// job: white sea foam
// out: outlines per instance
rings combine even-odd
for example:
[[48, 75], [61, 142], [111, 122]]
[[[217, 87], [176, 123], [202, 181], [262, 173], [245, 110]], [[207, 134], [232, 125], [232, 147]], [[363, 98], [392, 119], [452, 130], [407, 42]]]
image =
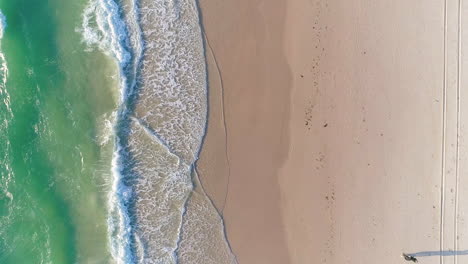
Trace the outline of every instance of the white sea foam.
[[142, 263], [176, 263], [175, 252], [177, 245], [185, 202], [192, 189], [192, 184], [190, 176], [191, 167], [172, 152], [150, 131], [139, 123], [136, 119], [132, 119], [130, 128], [132, 132], [129, 138], [128, 150], [131, 154], [134, 162], [132, 168], [134, 176], [131, 183], [135, 190], [135, 205], [136, 227], [134, 231], [143, 246]]
[[0, 10], [0, 39], [3, 38], [4, 32], [5, 29], [7, 25], [6, 20], [6, 18], [2, 12]]
[[115, 59], [119, 65], [120, 73], [120, 89], [121, 93], [120, 100], [124, 103], [131, 88], [127, 82], [127, 77], [125, 71], [132, 58], [128, 46], [128, 35], [126, 25], [121, 17], [121, 13], [116, 2], [112, 0], [90, 0], [83, 13], [81, 28], [76, 29], [77, 32], [81, 33], [83, 37], [83, 41], [86, 45], [88, 52], [96, 48]]
[[[140, 122], [131, 122], [137, 126], [132, 128], [133, 133], [129, 136], [129, 148], [136, 163], [134, 170], [138, 175], [138, 180], [133, 181], [136, 194], [136, 215], [138, 230], [132, 230], [126, 206], [131, 195], [131, 190], [122, 183], [123, 164], [122, 155], [124, 150], [120, 143], [120, 139], [116, 136], [116, 150], [112, 160], [113, 182], [109, 202], [110, 211], [109, 226], [111, 237], [111, 252], [116, 263], [130, 263], [134, 261], [131, 245], [131, 235], [138, 239], [135, 249], [141, 263], [175, 263], [175, 256], [186, 199], [192, 188], [190, 175], [191, 167], [196, 157], [204, 131], [206, 112], [206, 88], [203, 55], [199, 34], [194, 38], [186, 38], [183, 31], [190, 30], [187, 26], [200, 30], [194, 20], [188, 20], [188, 24], [182, 23], [180, 30], [168, 30], [162, 41], [167, 41], [167, 47], [155, 52], [151, 51], [145, 55], [160, 54], [166, 56], [173, 51], [177, 52], [174, 62], [170, 61], [172, 57], [166, 57], [166, 61], [155, 62], [148, 60], [153, 66], [159, 62], [170, 76], [162, 72], [158, 73], [160, 80], [170, 85], [170, 97], [168, 102], [176, 111], [172, 114], [166, 111], [160, 113], [166, 114], [174, 120], [178, 119], [183, 120], [185, 128], [195, 125], [194, 129], [173, 131], [178, 135], [170, 137], [168, 131], [162, 131], [149, 120], [149, 127], [145, 128]], [[132, 31], [127, 35], [127, 27], [121, 18], [117, 4], [111, 0], [91, 0], [84, 11], [82, 27], [77, 31], [81, 32], [89, 51], [96, 48], [116, 59], [120, 67], [122, 104], [117, 119], [126, 117], [125, 104], [136, 78], [139, 63], [138, 59], [143, 51], [141, 35], [137, 21], [137, 10], [135, 1], [127, 16], [128, 24]], [[143, 87], [148, 88], [157, 96], [147, 96], [141, 93], [141, 98], [152, 100], [166, 92], [163, 87], [150, 85]], [[185, 45], [197, 44], [195, 50], [184, 50], [177, 47], [177, 40], [171, 37], [181, 37]], [[169, 3], [170, 11], [166, 14], [181, 12], [178, 2], [155, 1], [163, 5]], [[188, 83], [182, 83], [175, 79], [180, 74], [194, 78]], [[170, 150], [178, 140], [185, 140], [185, 149], [179, 148], [175, 151]], [[133, 48], [135, 60], [131, 61], [129, 46]], [[148, 9], [146, 3], [144, 10], [158, 13], [162, 10]], [[170, 23], [177, 23], [177, 16], [170, 16]], [[198, 60], [191, 60], [190, 55], [195, 53]], [[149, 40], [150, 50], [155, 42]], [[144, 138], [151, 141], [141, 145]], [[175, 101], [177, 94], [184, 98]], [[128, 82], [129, 71], [133, 78]], [[181, 91], [185, 89], [189, 92], [185, 95]], [[184, 62], [184, 56], [190, 60]], [[161, 138], [157, 132], [163, 132]], [[166, 17], [159, 17], [162, 22]], [[181, 67], [174, 67], [177, 62]], [[187, 7], [185, 1], [182, 7]], [[202, 68], [197, 67], [201, 62]], [[133, 66], [130, 70], [126, 66]], [[189, 113], [183, 114], [188, 109]], [[179, 154], [183, 156], [181, 161]], [[149, 76], [145, 75], [142, 80]], [[163, 100], [167, 98], [158, 97]]]
[[[1, 151], [0, 158], [0, 199], [8, 204], [5, 206], [6, 210], [0, 217], [0, 238], [5, 229], [11, 225], [14, 218], [13, 216], [16, 210], [14, 203], [15, 198], [10, 191], [11, 186], [14, 185], [14, 173], [10, 165], [11, 164], [10, 155], [11, 147], [7, 132], [10, 122], [13, 117], [13, 113], [11, 109], [10, 98], [7, 87], [8, 72], [8, 68], [5, 54], [3, 53], [1, 40], [3, 39], [6, 27], [7, 27], [6, 18], [0, 10], [0, 101], [3, 103], [0, 103], [0, 147]], [[13, 251], [13, 248], [8, 245], [5, 249], [5, 255]]]
[[198, 154], [205, 131], [207, 108], [207, 93], [206, 76], [203, 46], [197, 8], [194, 0], [140, 0], [140, 23], [145, 42], [138, 92], [138, 98], [135, 103], [134, 121], [131, 126], [128, 149], [134, 160], [133, 170], [136, 176], [132, 184], [135, 188], [136, 199], [134, 207], [137, 224], [135, 231], [144, 245], [143, 263], [177, 263], [176, 251], [179, 243], [183, 216], [187, 199], [192, 190], [191, 173]]
[[[139, 0], [140, 9], [134, 0], [124, 0], [131, 6], [123, 6], [125, 17], [114, 0], [91, 0], [84, 11], [82, 26], [78, 31], [82, 34], [88, 50], [97, 49], [114, 58], [120, 67], [121, 89], [121, 105], [118, 111], [116, 123], [126, 121], [125, 138], [117, 137], [119, 128], [114, 122], [115, 150], [112, 162], [112, 170], [113, 178], [109, 201], [109, 231], [111, 235], [111, 253], [116, 263], [131, 263], [164, 264], [177, 263], [176, 251], [180, 243], [182, 222], [187, 200], [193, 188], [191, 173], [199, 152], [206, 127], [207, 105], [207, 91], [205, 63], [201, 31], [195, 0]], [[127, 101], [136, 83], [138, 74], [139, 92], [132, 103], [135, 108], [131, 113], [126, 109]], [[130, 200], [132, 212], [132, 224], [128, 213]], [[132, 187], [124, 185], [123, 180]], [[143, 37], [146, 43], [143, 48]], [[144, 60], [140, 61], [144, 53]]]
[[136, 110], [138, 117], [151, 127], [168, 145], [172, 150], [185, 159], [188, 164], [192, 164], [196, 160], [205, 131], [207, 104], [207, 94], [206, 73], [201, 30], [195, 0], [160, 0], [156, 1], [148, 0], [141, 0], [140, 11], [141, 24], [145, 41], [145, 55], [141, 70], [142, 84], [139, 90], [140, 100]]
[[178, 263], [183, 264], [196, 264], [200, 263], [209, 264], [237, 264], [235, 257], [231, 251], [224, 234], [224, 226], [220, 215], [204, 191], [195, 172], [194, 179], [197, 188], [192, 193], [187, 203], [186, 210], [182, 227], [181, 240], [177, 251], [178, 259]]
[[[12, 110], [11, 109], [10, 96], [6, 87], [8, 75], [8, 68], [6, 59], [5, 54], [1, 51], [2, 46], [0, 42], [0, 100], [3, 102], [2, 107], [6, 108], [2, 110], [2, 121], [0, 124], [0, 131], [3, 137], [7, 133], [1, 132], [6, 130], [9, 126], [9, 122], [13, 116]], [[2, 147], [5, 153], [1, 165], [6, 172], [2, 173], [0, 186], [3, 193], [11, 202], [13, 200], [13, 196], [8, 190], [13, 178], [11, 169], [9, 166], [8, 161], [9, 159], [8, 154], [10, 147], [9, 141], [6, 137], [2, 142], [7, 145]], [[5, 28], [7, 27], [6, 18], [0, 10], [0, 40], [3, 39]]]
[[107, 113], [98, 118], [98, 123], [97, 125], [98, 129], [96, 138], [96, 142], [101, 146], [103, 146], [107, 144], [113, 139], [114, 133], [114, 126], [116, 122], [116, 120], [117, 112], [113, 111], [113, 112], [109, 114]]
[[[116, 119], [113, 125], [115, 131], [116, 123], [125, 113], [125, 107], [127, 95], [130, 88], [125, 74], [126, 68], [131, 60], [131, 56], [127, 46], [128, 36], [125, 23], [121, 18], [119, 7], [113, 0], [90, 0], [83, 13], [82, 27], [76, 31], [82, 33], [83, 39], [89, 49], [97, 48], [106, 54], [113, 57], [119, 65], [120, 88], [121, 94], [120, 100], [121, 104], [118, 110]], [[114, 130], [115, 144], [115, 150], [112, 159], [112, 180], [111, 189], [109, 193], [109, 215], [108, 222], [111, 246], [110, 251], [115, 263], [120, 264], [124, 264], [133, 263], [133, 259], [130, 238], [132, 230], [128, 210], [126, 205], [131, 195], [131, 189], [124, 185], [122, 181], [122, 163], [121, 158], [122, 149], [119, 138]]]
[[84, 11], [81, 32], [83, 34], [83, 38], [88, 47], [99, 47], [104, 52], [116, 58], [118, 62], [124, 65], [128, 63], [130, 59], [129, 51], [124, 46], [128, 38], [125, 23], [120, 17], [120, 13], [118, 5], [113, 0], [97, 0], [93, 1], [90, 1]]
[[[0, 51], [0, 95], [1, 95], [5, 94], [4, 103], [7, 107], [9, 110], [10, 108], [10, 99], [8, 94], [7, 93], [6, 89], [6, 85], [8, 74], [8, 69], [6, 59], [4, 53]], [[0, 10], [0, 40], [3, 38], [4, 32], [6, 28], [7, 27], [6, 18]], [[1, 47], [1, 42], [0, 44], [0, 49]]]

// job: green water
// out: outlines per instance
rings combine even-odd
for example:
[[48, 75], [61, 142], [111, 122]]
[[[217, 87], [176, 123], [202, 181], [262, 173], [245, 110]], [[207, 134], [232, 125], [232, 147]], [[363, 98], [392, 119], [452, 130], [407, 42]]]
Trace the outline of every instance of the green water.
[[[81, 22], [81, 14], [87, 0], [0, 0], [0, 9], [5, 16], [7, 24], [0, 48], [6, 58], [9, 74], [4, 93], [0, 95], [0, 263], [4, 264], [63, 263], [110, 263], [107, 227], [107, 199], [110, 181], [110, 169], [112, 150], [112, 139], [103, 144], [105, 129], [104, 122], [116, 108], [118, 92], [117, 88], [116, 69], [106, 56], [98, 52], [86, 52], [79, 33], [75, 32]], [[10, 107], [4, 102], [9, 95]]]

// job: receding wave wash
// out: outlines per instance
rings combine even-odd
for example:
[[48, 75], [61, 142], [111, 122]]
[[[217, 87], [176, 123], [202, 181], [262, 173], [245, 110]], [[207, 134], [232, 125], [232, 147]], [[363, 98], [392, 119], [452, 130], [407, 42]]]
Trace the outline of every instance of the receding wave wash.
[[207, 120], [207, 87], [204, 45], [196, 0], [78, 0], [74, 1], [0, 0], [0, 206], [0, 263], [237, 263], [225, 238], [222, 219], [203, 190], [194, 169], [205, 133]]

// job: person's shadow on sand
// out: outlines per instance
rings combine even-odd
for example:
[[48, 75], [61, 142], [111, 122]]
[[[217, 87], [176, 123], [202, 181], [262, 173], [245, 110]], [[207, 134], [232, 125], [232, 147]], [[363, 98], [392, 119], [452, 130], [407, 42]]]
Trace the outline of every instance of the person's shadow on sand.
[[448, 250], [450, 251], [425, 251], [405, 254], [405, 253], [402, 254], [403, 258], [407, 261], [418, 262], [417, 257], [439, 256], [449, 256], [464, 255], [468, 255], [468, 250], [460, 251], [452, 251]]

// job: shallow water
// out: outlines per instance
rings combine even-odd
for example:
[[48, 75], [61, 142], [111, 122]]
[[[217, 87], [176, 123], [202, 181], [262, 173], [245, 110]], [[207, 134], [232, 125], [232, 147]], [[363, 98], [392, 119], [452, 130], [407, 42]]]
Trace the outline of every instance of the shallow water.
[[101, 125], [116, 107], [116, 96], [115, 79], [109, 77], [116, 72], [112, 62], [100, 53], [86, 52], [80, 36], [75, 30], [84, 6], [84, 1], [48, 1], [16, 0], [12, 1], [0, 1], [0, 9], [5, 16], [7, 25], [1, 45], [8, 69], [8, 76], [3, 95], [8, 96], [9, 105], [2, 104], [1, 115], [3, 123], [0, 140], [2, 161], [0, 168], [2, 180], [0, 195], [0, 263], [104, 263], [109, 261], [107, 230], [106, 197], [112, 149], [112, 141], [105, 142], [101, 139], [108, 131]]
[[[5, 17], [6, 25], [0, 47], [0, 130], [0, 263], [176, 263], [178, 258], [185, 263], [235, 263], [224, 237], [222, 219], [199, 186], [193, 195], [193, 170], [205, 131], [207, 110], [207, 89], [204, 51], [196, 2], [191, 0], [173, 1], [167, 0], [147, 1], [80, 0], [76, 1], [0, 0], [0, 9]], [[215, 243], [221, 250], [209, 252], [210, 243]], [[194, 257], [193, 248], [207, 251]], [[206, 233], [211, 225], [215, 233]], [[196, 233], [205, 234], [197, 239]]]

